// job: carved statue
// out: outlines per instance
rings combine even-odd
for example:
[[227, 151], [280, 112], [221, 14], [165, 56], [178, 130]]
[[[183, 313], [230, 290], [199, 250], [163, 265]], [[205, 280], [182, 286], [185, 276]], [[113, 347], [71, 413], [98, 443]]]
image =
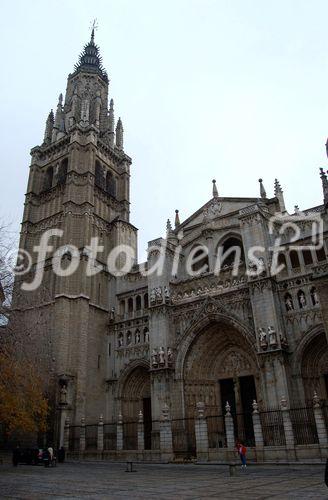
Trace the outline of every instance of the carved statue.
[[150, 303], [153, 304], [156, 302], [156, 294], [155, 289], [152, 289], [150, 295]]
[[264, 329], [263, 328], [259, 328], [258, 332], [260, 344], [262, 346], [267, 346], [267, 335]]
[[316, 305], [320, 304], [319, 303], [319, 298], [316, 290], [313, 290], [312, 295], [313, 304]]
[[167, 353], [167, 360], [169, 365], [171, 365], [173, 362], [173, 352], [171, 348], [169, 347], [168, 346]]
[[136, 344], [140, 343], [141, 338], [140, 333], [138, 330], [135, 334], [135, 342]]
[[159, 363], [160, 365], [164, 365], [165, 363], [165, 352], [163, 347], [161, 347], [159, 351]]
[[123, 333], [119, 334], [118, 339], [118, 347], [122, 347], [123, 345], [124, 340], [123, 339], [123, 334], [121, 334]]
[[144, 334], [144, 342], [147, 343], [149, 342], [149, 331], [146, 331]]
[[157, 350], [155, 349], [153, 349], [151, 356], [152, 361], [152, 365], [153, 367], [157, 367], [158, 365], [158, 357]]
[[160, 287], [159, 287], [155, 288], [156, 303], [157, 302], [162, 302], [163, 298], [162, 297], [162, 288]]
[[127, 337], [127, 343], [128, 345], [131, 344], [132, 339], [132, 335], [131, 332], [128, 332]]
[[67, 387], [65, 384], [61, 386], [60, 393], [60, 403], [63, 404], [67, 404]]
[[293, 310], [294, 308], [292, 298], [288, 295], [285, 300], [286, 310], [289, 311]]
[[115, 320], [115, 307], [112, 307], [110, 314], [110, 318], [111, 320]]
[[306, 298], [304, 293], [302, 291], [299, 295], [299, 300], [300, 306], [301, 308], [305, 308], [306, 306]]
[[170, 292], [167, 286], [165, 286], [164, 289], [164, 294], [165, 302], [169, 302], [170, 300]]
[[269, 326], [268, 329], [269, 345], [273, 347], [275, 347], [277, 344], [277, 335], [275, 330], [273, 326]]

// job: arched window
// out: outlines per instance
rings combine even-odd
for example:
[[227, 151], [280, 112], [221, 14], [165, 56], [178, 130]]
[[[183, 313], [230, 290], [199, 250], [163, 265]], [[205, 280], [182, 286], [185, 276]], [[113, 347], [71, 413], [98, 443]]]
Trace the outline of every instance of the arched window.
[[141, 310], [141, 296], [139, 295], [137, 295], [136, 300], [136, 309], [137, 311]]
[[298, 253], [299, 252], [295, 250], [291, 250], [289, 253], [291, 264], [292, 268], [298, 268], [300, 267], [300, 263]]
[[115, 197], [116, 195], [116, 183], [115, 179], [113, 175], [109, 170], [106, 175], [106, 190], [108, 194]]
[[301, 290], [299, 290], [297, 294], [299, 306], [302, 310], [303, 309], [306, 307], [306, 298], [305, 293]]
[[235, 237], [230, 237], [225, 240], [223, 244], [218, 246], [217, 251], [217, 255], [221, 263], [221, 267], [227, 267], [232, 266], [237, 259], [243, 263], [245, 260], [243, 246], [241, 240]]
[[100, 188], [103, 189], [104, 189], [104, 178], [103, 169], [99, 161], [97, 160], [95, 164], [95, 185]]
[[148, 293], [147, 292], [144, 296], [144, 308], [147, 309], [148, 309], [149, 305]]
[[326, 256], [324, 247], [322, 245], [322, 247], [316, 250], [316, 254], [317, 258], [318, 261], [322, 261], [326, 260]]
[[304, 263], [307, 267], [307, 265], [311, 265], [313, 262], [312, 254], [310, 250], [308, 249], [306, 249], [302, 251], [302, 252]]
[[288, 293], [286, 293], [284, 298], [285, 302], [286, 311], [290, 311], [294, 310], [294, 306], [292, 298], [290, 294]]
[[46, 171], [45, 175], [44, 184], [44, 190], [47, 190], [52, 188], [53, 178], [53, 168], [51, 165]]
[[146, 326], [143, 331], [144, 341], [146, 343], [150, 342], [149, 341], [149, 330]]
[[210, 271], [209, 270], [208, 249], [204, 246], [198, 246], [193, 248], [191, 251], [189, 256], [191, 260], [191, 269], [195, 274], [199, 274]]
[[279, 269], [282, 265], [283, 266], [285, 267], [279, 272], [283, 273], [285, 270], [286, 272], [287, 266], [286, 258], [284, 254], [285, 253], [280, 252], [278, 255], [277, 261], [278, 267]]
[[68, 160], [66, 157], [61, 163], [58, 170], [57, 179], [57, 183], [60, 184], [65, 184], [67, 175], [68, 165]]
[[311, 301], [313, 306], [319, 305], [319, 300], [317, 292], [315, 287], [312, 287], [310, 291]]
[[123, 315], [125, 314], [125, 300], [121, 300], [120, 303], [120, 314]]
[[131, 313], [133, 312], [133, 299], [131, 296], [128, 300], [128, 312]]

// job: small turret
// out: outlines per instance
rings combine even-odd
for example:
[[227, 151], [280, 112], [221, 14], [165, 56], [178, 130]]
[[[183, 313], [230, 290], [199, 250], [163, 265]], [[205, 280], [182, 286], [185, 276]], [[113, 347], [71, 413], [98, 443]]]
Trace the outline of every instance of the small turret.
[[219, 195], [218, 190], [216, 185], [216, 181], [214, 178], [212, 181], [213, 185], [212, 192], [213, 198], [217, 198]]
[[119, 150], [123, 150], [123, 132], [124, 132], [122, 123], [121, 118], [119, 118], [117, 123], [116, 130], [116, 146]]
[[[320, 168], [320, 175], [322, 183], [323, 195], [323, 200], [325, 208], [327, 208], [328, 206], [328, 183], [327, 176], [323, 168]], [[327, 142], [328, 144], [328, 141]], [[328, 174], [328, 171], [327, 172]]]
[[260, 195], [262, 199], [268, 198], [267, 197], [266, 193], [263, 183], [263, 179], [261, 178], [258, 180], [260, 184]]
[[52, 138], [52, 134], [54, 123], [54, 115], [53, 110], [51, 110], [47, 118], [45, 130], [44, 139], [44, 143], [47, 144], [51, 143]]
[[286, 211], [285, 204], [284, 200], [283, 191], [279, 182], [278, 179], [275, 179], [274, 186], [274, 196], [278, 199], [281, 213], [285, 213]]

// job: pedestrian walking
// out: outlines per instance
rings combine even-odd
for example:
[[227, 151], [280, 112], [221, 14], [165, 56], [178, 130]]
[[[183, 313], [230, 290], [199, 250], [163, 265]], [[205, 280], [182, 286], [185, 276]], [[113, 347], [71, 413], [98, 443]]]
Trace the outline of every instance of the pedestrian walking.
[[247, 450], [246, 448], [241, 442], [237, 441], [236, 445], [236, 449], [240, 457], [242, 463], [241, 468], [243, 468], [245, 469], [247, 465], [246, 464], [246, 454]]

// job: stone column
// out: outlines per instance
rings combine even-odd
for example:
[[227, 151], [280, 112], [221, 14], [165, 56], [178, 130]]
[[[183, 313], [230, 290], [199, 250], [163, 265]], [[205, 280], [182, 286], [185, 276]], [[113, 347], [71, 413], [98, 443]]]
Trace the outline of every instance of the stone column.
[[68, 416], [65, 421], [64, 432], [64, 445], [65, 450], [69, 450], [69, 441], [70, 425], [70, 421]]
[[226, 436], [227, 448], [231, 450], [233, 450], [235, 446], [234, 426], [233, 419], [231, 413], [231, 408], [228, 402], [227, 401], [225, 408], [226, 412], [225, 417], [225, 426]]
[[167, 462], [173, 460], [173, 446], [172, 433], [171, 420], [169, 416], [169, 409], [166, 403], [162, 409], [162, 415], [160, 423], [160, 440], [161, 460]]
[[208, 460], [208, 452], [209, 448], [208, 437], [208, 432], [207, 423], [204, 412], [205, 412], [205, 404], [202, 402], [198, 402], [196, 406], [197, 408], [197, 416], [195, 419], [195, 431], [196, 445], [197, 459], [202, 460]]
[[143, 451], [144, 449], [144, 425], [143, 414], [141, 410], [140, 409], [138, 420], [138, 432], [137, 430], [138, 436], [138, 449], [139, 451]]
[[263, 449], [264, 445], [264, 443], [261, 423], [260, 416], [258, 409], [258, 405], [256, 401], [257, 400], [254, 400], [252, 405], [253, 407], [253, 411], [252, 415], [254, 434], [255, 439], [256, 453], [257, 461], [263, 461], [264, 457]]
[[328, 444], [327, 437], [327, 431], [321, 406], [320, 405], [320, 400], [316, 392], [314, 393], [313, 402], [314, 415], [315, 419], [318, 438], [318, 439], [320, 447], [324, 447], [326, 450]]
[[286, 443], [287, 457], [289, 459], [294, 460], [296, 459], [295, 450], [295, 443], [293, 429], [289, 411], [286, 398], [283, 396], [280, 403], [282, 413], [285, 438]]
[[102, 452], [104, 448], [104, 440], [103, 417], [104, 416], [100, 415], [98, 423], [97, 434], [97, 450], [98, 452]]
[[121, 413], [120, 412], [118, 416], [117, 427], [117, 437], [116, 435], [117, 443], [117, 450], [123, 450], [123, 418]]
[[86, 437], [85, 422], [85, 418], [83, 417], [81, 418], [80, 435], [79, 448], [80, 452], [84, 452], [86, 447]]

